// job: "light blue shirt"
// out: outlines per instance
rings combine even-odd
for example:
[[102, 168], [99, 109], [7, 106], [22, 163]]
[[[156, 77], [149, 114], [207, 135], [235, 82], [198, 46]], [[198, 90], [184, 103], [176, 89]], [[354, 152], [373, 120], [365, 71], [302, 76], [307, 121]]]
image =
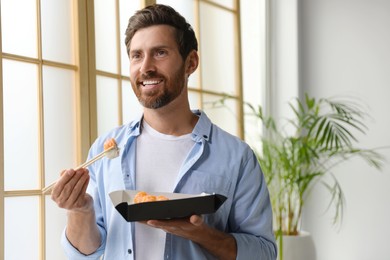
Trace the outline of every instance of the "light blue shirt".
[[[189, 194], [212, 193], [222, 194], [228, 198], [215, 214], [204, 215], [204, 221], [210, 226], [233, 235], [237, 245], [237, 259], [241, 260], [258, 259], [265, 260], [276, 259], [276, 246], [272, 226], [272, 211], [268, 192], [262, 171], [253, 152], [246, 143], [224, 131], [212, 123], [203, 111], [193, 111], [200, 117], [192, 133], [195, 144], [182, 166], [172, 192]], [[142, 118], [127, 125], [121, 126], [98, 138], [92, 146], [89, 153], [89, 159], [101, 152], [105, 141], [109, 138], [115, 138], [118, 145], [121, 149], [119, 157], [112, 159], [104, 158], [94, 163], [89, 168], [91, 178], [87, 192], [93, 197], [96, 219], [102, 239], [101, 245], [95, 253], [87, 256], [83, 255], [69, 243], [64, 232], [62, 238], [62, 244], [69, 259], [98, 259], [104, 253], [104, 259], [112, 260], [131, 259], [136, 259], [134, 250], [136, 241], [134, 237], [134, 224], [128, 222], [117, 212], [108, 195], [111, 191], [122, 190], [135, 190], [135, 153], [136, 139], [141, 133], [140, 127]], [[192, 241], [167, 233], [166, 238], [164, 255], [160, 259], [189, 260], [215, 259], [211, 254]], [[153, 244], [149, 246], [153, 251]]]

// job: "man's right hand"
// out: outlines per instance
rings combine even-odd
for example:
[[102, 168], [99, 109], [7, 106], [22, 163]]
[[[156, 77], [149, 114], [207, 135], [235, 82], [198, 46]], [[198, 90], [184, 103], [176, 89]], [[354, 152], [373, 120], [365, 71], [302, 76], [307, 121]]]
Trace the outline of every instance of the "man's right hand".
[[93, 208], [93, 202], [92, 198], [86, 191], [89, 181], [89, 173], [87, 169], [83, 168], [76, 170], [71, 169], [62, 171], [60, 179], [56, 183], [53, 187], [51, 195], [52, 200], [61, 208], [65, 209], [69, 211], [78, 212], [90, 212]]
[[75, 170], [71, 169], [62, 171], [60, 178], [53, 187], [51, 195], [52, 200], [61, 208], [68, 210], [68, 217], [66, 231], [66, 236], [69, 241], [77, 250], [86, 255], [93, 253], [99, 246], [101, 242], [100, 234], [96, 223], [93, 203], [93, 199], [86, 191], [89, 181], [89, 173], [87, 169], [81, 169]]

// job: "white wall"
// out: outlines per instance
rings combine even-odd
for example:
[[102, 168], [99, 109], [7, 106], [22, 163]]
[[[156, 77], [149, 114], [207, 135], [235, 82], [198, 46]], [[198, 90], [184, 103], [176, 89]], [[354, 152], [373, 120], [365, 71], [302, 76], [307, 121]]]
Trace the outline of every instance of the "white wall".
[[[365, 103], [372, 118], [367, 121], [369, 128], [368, 135], [361, 138], [361, 145], [367, 147], [390, 145], [390, 12], [390, 0], [300, 0], [298, 10], [300, 19], [299, 34], [300, 58], [300, 87], [312, 95], [321, 96], [347, 95], [359, 98]], [[360, 160], [352, 160], [334, 171], [344, 191], [347, 203], [343, 222], [339, 228], [331, 226], [332, 211], [325, 212], [329, 198], [320, 187], [315, 190], [304, 213], [303, 228], [313, 234], [317, 252], [317, 260], [390, 260], [388, 237], [390, 233], [390, 163], [386, 163], [382, 172], [378, 172]], [[390, 162], [390, 149], [382, 151]]]

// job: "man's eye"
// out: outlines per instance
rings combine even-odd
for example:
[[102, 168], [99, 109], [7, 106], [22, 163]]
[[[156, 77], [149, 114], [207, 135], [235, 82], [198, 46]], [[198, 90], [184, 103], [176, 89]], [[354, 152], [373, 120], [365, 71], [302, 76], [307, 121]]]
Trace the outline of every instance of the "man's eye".
[[135, 53], [130, 56], [131, 60], [136, 60], [140, 58], [142, 56], [140, 54], [136, 53]]
[[166, 55], [166, 51], [164, 50], [158, 50], [156, 53], [157, 56], [165, 56]]

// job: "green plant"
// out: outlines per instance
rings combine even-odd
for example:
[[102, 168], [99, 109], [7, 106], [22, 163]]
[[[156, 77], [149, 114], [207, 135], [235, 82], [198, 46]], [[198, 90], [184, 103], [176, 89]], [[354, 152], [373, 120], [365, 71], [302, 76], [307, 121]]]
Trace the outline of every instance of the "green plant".
[[[338, 100], [327, 98], [316, 99], [306, 95], [303, 100], [297, 99], [289, 105], [295, 117], [285, 121], [286, 124], [279, 123], [271, 116], [264, 115], [262, 108], [247, 104], [252, 114], [261, 120], [263, 128], [261, 137], [262, 147], [257, 153], [258, 159], [266, 178], [270, 192], [274, 216], [275, 231], [277, 238], [282, 235], [298, 235], [302, 211], [305, 201], [312, 187], [319, 183], [323, 184], [330, 193], [330, 205], [335, 206], [334, 224], [342, 217], [344, 201], [343, 191], [332, 172], [333, 168], [351, 158], [358, 156], [362, 158], [375, 168], [380, 169], [384, 160], [383, 156], [374, 149], [366, 149], [357, 147], [358, 141], [356, 134], [366, 134], [367, 128], [364, 120], [367, 115], [358, 102], [350, 100]], [[325, 181], [323, 176], [331, 176]]]

